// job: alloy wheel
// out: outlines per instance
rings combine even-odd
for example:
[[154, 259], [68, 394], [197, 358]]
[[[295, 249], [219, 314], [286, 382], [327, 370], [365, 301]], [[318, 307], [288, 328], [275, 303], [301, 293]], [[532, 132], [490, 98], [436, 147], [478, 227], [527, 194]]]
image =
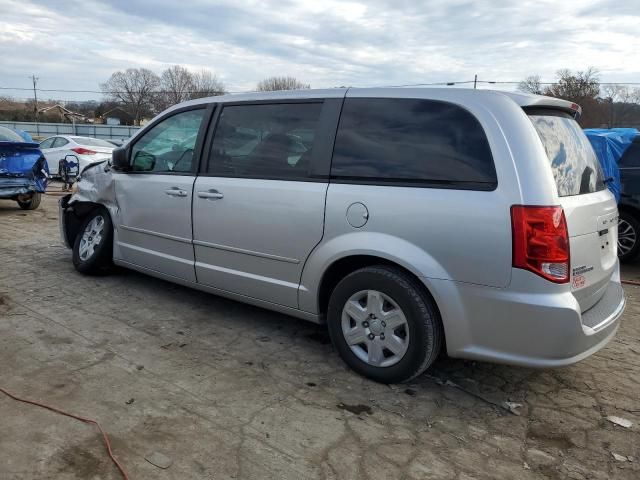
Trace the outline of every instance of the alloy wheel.
[[99, 245], [102, 240], [104, 233], [105, 220], [102, 215], [96, 215], [87, 225], [80, 240], [79, 249], [79, 257], [82, 261], [86, 261], [94, 255], [96, 247]]
[[634, 247], [637, 241], [637, 233], [631, 224], [623, 219], [620, 219], [618, 225], [618, 250], [619, 256], [623, 256], [629, 253]]

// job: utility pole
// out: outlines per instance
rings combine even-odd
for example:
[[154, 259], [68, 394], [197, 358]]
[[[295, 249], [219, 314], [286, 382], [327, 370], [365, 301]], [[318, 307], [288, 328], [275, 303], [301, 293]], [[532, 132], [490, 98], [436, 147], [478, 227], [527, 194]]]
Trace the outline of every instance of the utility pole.
[[614, 124], [614, 106], [613, 97], [608, 97], [609, 103], [609, 118], [610, 116], [609, 123], [609, 128], [613, 128]]
[[33, 88], [34, 96], [34, 120], [36, 124], [36, 133], [39, 137], [38, 113], [38, 109], [37, 90], [38, 89], [36, 89], [38, 77], [35, 77], [35, 75], [32, 75]]
[[474, 80], [474, 87], [472, 88], [476, 89], [477, 87], [477, 79], [478, 75], [476, 74], [475, 73]]

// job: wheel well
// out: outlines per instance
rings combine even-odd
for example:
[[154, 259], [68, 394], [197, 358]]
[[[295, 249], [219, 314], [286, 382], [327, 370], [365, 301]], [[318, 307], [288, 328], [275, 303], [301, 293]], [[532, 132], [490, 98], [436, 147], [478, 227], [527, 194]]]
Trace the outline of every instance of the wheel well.
[[320, 284], [318, 302], [319, 310], [320, 314], [325, 315], [328, 308], [329, 299], [333, 290], [340, 280], [349, 274], [359, 269], [375, 265], [384, 265], [391, 266], [400, 270], [413, 278], [419, 286], [425, 290], [431, 296], [429, 291], [419, 278], [409, 270], [394, 262], [381, 257], [365, 255], [355, 255], [342, 258], [336, 261], [325, 271]]
[[640, 220], [640, 210], [637, 208], [629, 205], [623, 204], [619, 204], [618, 207], [619, 212], [623, 212], [628, 213], [634, 216], [639, 222]]
[[79, 232], [80, 227], [82, 223], [82, 219], [97, 208], [103, 207], [101, 204], [92, 202], [76, 202], [64, 209], [65, 221], [64, 223], [65, 229], [64, 233], [70, 246], [73, 247], [76, 238]]

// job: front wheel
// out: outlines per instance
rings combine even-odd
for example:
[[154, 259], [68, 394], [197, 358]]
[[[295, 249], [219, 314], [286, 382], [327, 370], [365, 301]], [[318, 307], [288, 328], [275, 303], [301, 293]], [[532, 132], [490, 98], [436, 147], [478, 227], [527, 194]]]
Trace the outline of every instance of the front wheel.
[[112, 252], [113, 230], [111, 219], [106, 209], [101, 207], [92, 211], [84, 218], [74, 243], [73, 252], [73, 263], [77, 271], [90, 275], [98, 275], [108, 273], [112, 267]]
[[40, 205], [41, 201], [41, 193], [35, 191], [28, 199], [18, 198], [17, 202], [20, 208], [24, 210], [35, 210]]
[[397, 383], [410, 380], [425, 371], [438, 356], [444, 336], [441, 322], [436, 306], [428, 293], [410, 276], [399, 269], [386, 266], [365, 267], [352, 273], [339, 282], [330, 296], [327, 321], [332, 342], [343, 360], [356, 372], [373, 380], [384, 383]]
[[628, 262], [634, 260], [640, 252], [640, 224], [636, 218], [636, 217], [626, 212], [620, 212], [618, 227], [618, 256], [621, 262]]

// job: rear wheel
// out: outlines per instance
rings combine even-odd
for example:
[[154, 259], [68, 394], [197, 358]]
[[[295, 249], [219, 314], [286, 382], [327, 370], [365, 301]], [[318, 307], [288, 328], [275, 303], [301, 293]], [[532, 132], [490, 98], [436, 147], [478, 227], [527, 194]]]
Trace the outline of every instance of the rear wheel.
[[20, 208], [24, 210], [32, 210], [37, 209], [41, 202], [41, 193], [35, 191], [30, 197], [26, 198], [18, 198], [17, 202]]
[[640, 223], [636, 218], [636, 217], [626, 212], [620, 212], [618, 227], [618, 255], [621, 262], [628, 262], [634, 260], [640, 252]]
[[350, 274], [338, 283], [331, 295], [328, 311], [328, 328], [334, 345], [345, 362], [355, 371], [378, 382], [395, 383], [411, 380], [428, 368], [438, 355], [443, 341], [443, 332], [437, 308], [428, 293], [410, 276], [399, 269], [386, 266], [375, 266], [361, 269]]
[[94, 210], [84, 218], [74, 243], [73, 252], [73, 262], [76, 269], [83, 274], [94, 275], [109, 273], [112, 268], [112, 251], [113, 229], [110, 217], [106, 209], [101, 207]]

